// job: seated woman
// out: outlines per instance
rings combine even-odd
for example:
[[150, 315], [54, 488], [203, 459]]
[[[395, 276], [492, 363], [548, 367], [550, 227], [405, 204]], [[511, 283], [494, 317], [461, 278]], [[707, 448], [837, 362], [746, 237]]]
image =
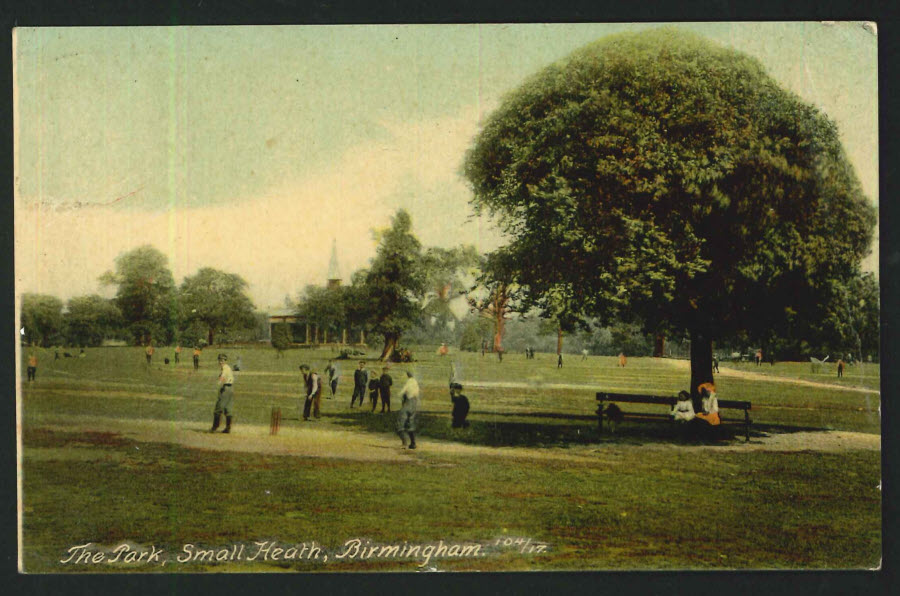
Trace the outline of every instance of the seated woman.
[[715, 386], [713, 383], [703, 383], [697, 387], [702, 399], [702, 405], [701, 412], [696, 413], [696, 417], [713, 426], [719, 425], [721, 421], [718, 412], [718, 405]]
[[686, 391], [681, 391], [678, 395], [677, 401], [672, 410], [671, 415], [676, 422], [688, 422], [695, 418], [695, 413], [690, 394]]

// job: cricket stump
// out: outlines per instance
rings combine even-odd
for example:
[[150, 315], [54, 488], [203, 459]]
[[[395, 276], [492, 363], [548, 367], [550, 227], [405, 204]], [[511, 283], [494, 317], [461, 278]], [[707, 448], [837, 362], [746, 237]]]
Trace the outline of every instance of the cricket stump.
[[277, 435], [278, 431], [280, 427], [281, 415], [281, 409], [273, 407], [271, 411], [270, 428], [270, 435]]

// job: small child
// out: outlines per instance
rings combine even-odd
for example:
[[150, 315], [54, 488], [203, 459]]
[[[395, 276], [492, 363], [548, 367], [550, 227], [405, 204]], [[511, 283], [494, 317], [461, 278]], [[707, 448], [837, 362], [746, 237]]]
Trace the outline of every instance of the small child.
[[690, 394], [686, 391], [680, 391], [676, 403], [673, 407], [671, 414], [673, 421], [685, 423], [695, 419], [695, 413]]
[[452, 415], [452, 428], [468, 428], [469, 424], [466, 419], [470, 408], [469, 399], [461, 393], [463, 386], [458, 383], [450, 383], [450, 396], [453, 404]]

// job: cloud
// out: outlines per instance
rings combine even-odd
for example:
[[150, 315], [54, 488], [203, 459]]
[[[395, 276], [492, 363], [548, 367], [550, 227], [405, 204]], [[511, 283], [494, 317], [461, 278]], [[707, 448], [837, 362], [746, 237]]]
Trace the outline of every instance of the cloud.
[[332, 240], [337, 239], [341, 271], [348, 280], [351, 272], [367, 265], [377, 248], [370, 230], [389, 226], [390, 216], [401, 206], [411, 212], [415, 232], [425, 245], [451, 246], [464, 242], [477, 244], [483, 251], [497, 245], [500, 237], [483, 222], [467, 222], [471, 214], [468, 204], [470, 192], [457, 174], [463, 156], [477, 129], [480, 112], [474, 109], [454, 116], [405, 122], [394, 120], [379, 123], [390, 133], [377, 140], [366, 140], [350, 147], [332, 166], [311, 174], [286, 181], [262, 193], [233, 203], [193, 208], [190, 201], [178, 201], [162, 212], [117, 205], [53, 208], [18, 199], [15, 219], [17, 290], [52, 293], [65, 298], [98, 291], [97, 277], [112, 267], [116, 255], [149, 242], [166, 254], [177, 282], [205, 265], [236, 273], [248, 280], [252, 297], [259, 307], [278, 306], [286, 294], [295, 295], [303, 286], [325, 281]]

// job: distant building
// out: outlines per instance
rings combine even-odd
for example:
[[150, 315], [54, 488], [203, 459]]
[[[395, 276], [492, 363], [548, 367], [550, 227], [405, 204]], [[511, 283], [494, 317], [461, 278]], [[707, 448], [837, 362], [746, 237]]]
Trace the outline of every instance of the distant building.
[[[286, 324], [290, 325], [292, 340], [295, 344], [306, 345], [319, 344], [319, 330], [315, 321], [310, 321], [298, 316], [294, 310], [289, 308], [271, 310], [268, 319], [271, 338], [274, 325], [281, 324]], [[342, 279], [338, 262], [336, 243], [336, 238], [333, 241], [326, 282], [326, 288], [332, 289], [341, 287]], [[339, 341], [331, 343], [347, 344], [347, 329], [343, 329]], [[360, 344], [365, 344], [364, 332], [360, 330]], [[322, 336], [323, 342], [327, 342], [327, 336], [324, 332]], [[310, 334], [312, 326], [313, 335]]]

